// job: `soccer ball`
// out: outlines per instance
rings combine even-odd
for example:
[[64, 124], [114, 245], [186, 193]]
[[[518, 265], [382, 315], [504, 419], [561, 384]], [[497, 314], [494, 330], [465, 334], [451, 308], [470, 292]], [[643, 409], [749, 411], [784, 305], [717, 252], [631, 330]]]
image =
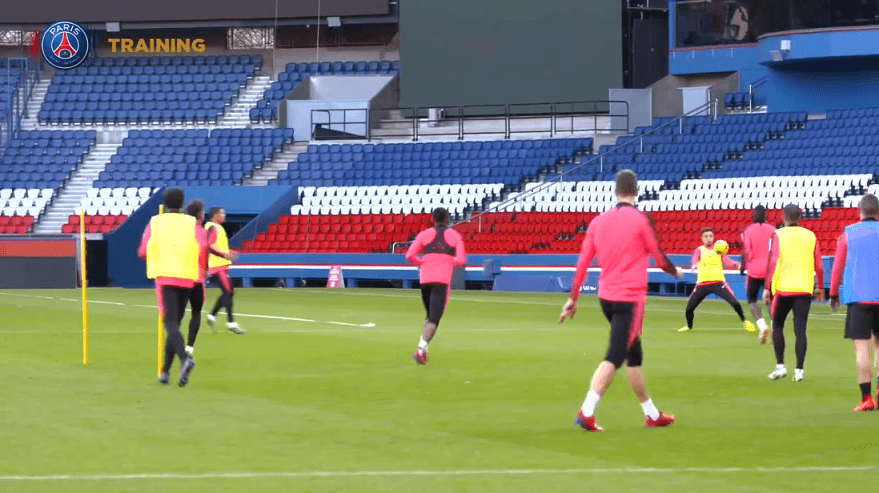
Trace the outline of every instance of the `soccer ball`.
[[729, 250], [729, 246], [727, 242], [723, 240], [717, 240], [714, 245], [714, 250], [718, 255], [723, 255], [727, 254]]

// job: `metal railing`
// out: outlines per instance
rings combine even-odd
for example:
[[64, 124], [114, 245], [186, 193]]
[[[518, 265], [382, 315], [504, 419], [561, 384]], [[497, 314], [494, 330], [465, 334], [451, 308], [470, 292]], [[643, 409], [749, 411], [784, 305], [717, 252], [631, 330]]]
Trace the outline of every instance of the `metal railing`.
[[749, 96], [749, 113], [753, 112], [754, 106], [754, 101], [756, 96], [755, 92], [756, 88], [760, 87], [768, 81], [768, 76], [765, 76], [750, 84], [748, 92]]
[[[550, 103], [529, 103], [486, 105], [473, 105], [427, 108], [347, 108], [311, 110], [311, 133], [313, 139], [320, 140], [321, 130], [332, 130], [325, 139], [339, 139], [338, 131], [347, 134], [342, 138], [360, 138], [371, 141], [375, 134], [374, 123], [385, 125], [381, 130], [381, 135], [387, 137], [410, 137], [417, 142], [422, 135], [439, 136], [451, 136], [463, 141], [465, 136], [488, 135], [502, 135], [506, 140], [515, 134], [547, 134], [551, 137], [588, 131], [628, 131], [629, 121], [629, 102], [611, 100]], [[610, 117], [609, 127], [598, 129], [598, 119]], [[347, 132], [355, 124], [358, 131], [363, 128], [363, 134]], [[392, 113], [399, 113], [400, 117], [390, 117]], [[361, 119], [353, 118], [356, 114], [362, 115]]]
[[[0, 77], [4, 82], [0, 93], [3, 97], [0, 101], [0, 155], [4, 154], [9, 143], [17, 134], [20, 129], [22, 119], [27, 117], [27, 104], [33, 92], [35, 84], [40, 79], [36, 61], [28, 58], [9, 58], [0, 60]], [[8, 81], [13, 77], [20, 77], [19, 83], [13, 86], [8, 86]], [[4, 112], [4, 107], [8, 103], [8, 111]]]

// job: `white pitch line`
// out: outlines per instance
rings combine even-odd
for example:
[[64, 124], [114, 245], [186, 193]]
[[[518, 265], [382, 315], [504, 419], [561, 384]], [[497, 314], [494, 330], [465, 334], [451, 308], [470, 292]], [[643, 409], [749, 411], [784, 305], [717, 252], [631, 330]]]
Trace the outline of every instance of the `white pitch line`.
[[[323, 321], [312, 319], [268, 315], [256, 314], [236, 313], [235, 315], [241, 317], [259, 318], [299, 322], [314, 323], [320, 323], [358, 327], [365, 327], [363, 328], [375, 327], [374, 323], [366, 323], [362, 324], [332, 321]], [[137, 305], [139, 304], [128, 305], [119, 302], [115, 302], [95, 300], [88, 300], [88, 303], [115, 305], [116, 306], [125, 306], [138, 307], [152, 309], [157, 309], [157, 306], [151, 305]], [[44, 296], [17, 294], [9, 293], [15, 296], [53, 300], [80, 302], [82, 299], [60, 298], [56, 298]], [[15, 333], [17, 331], [0, 331], [0, 333]], [[17, 333], [27, 333], [24, 330]], [[259, 331], [263, 333], [268, 331]]]
[[56, 482], [79, 481], [125, 481], [148, 480], [211, 480], [215, 479], [318, 478], [396, 477], [473, 476], [500, 476], [634, 474], [677, 474], [696, 473], [719, 474], [788, 473], [822, 473], [876, 471], [879, 467], [873, 464], [863, 466], [813, 466], [791, 467], [725, 467], [645, 468], [641, 467], [621, 468], [533, 469], [487, 469], [465, 470], [393, 470], [353, 471], [294, 471], [179, 473], [100, 474], [88, 475], [0, 475], [0, 482]]

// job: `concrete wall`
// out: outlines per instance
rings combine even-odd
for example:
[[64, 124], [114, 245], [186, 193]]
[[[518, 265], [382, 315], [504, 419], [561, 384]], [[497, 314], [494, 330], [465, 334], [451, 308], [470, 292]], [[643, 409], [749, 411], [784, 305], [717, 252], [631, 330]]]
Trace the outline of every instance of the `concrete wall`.
[[[284, 102], [280, 117], [281, 125], [293, 128], [295, 134], [301, 138], [312, 135], [312, 124], [323, 124], [323, 128], [354, 135], [366, 137], [367, 133], [368, 110], [372, 105], [372, 101], [382, 95], [380, 107], [396, 106], [394, 98], [398, 93], [398, 78], [394, 76], [376, 76], [335, 76], [313, 77], [292, 91]], [[315, 110], [335, 110], [329, 113]], [[392, 84], [391, 90], [385, 90]]]

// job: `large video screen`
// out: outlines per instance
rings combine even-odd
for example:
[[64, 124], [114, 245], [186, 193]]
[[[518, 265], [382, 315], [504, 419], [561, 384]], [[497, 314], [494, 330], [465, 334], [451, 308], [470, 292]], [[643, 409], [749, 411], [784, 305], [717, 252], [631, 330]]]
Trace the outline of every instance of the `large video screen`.
[[620, 2], [553, 0], [407, 0], [400, 3], [401, 103], [403, 107], [420, 107], [518, 103], [564, 102], [608, 99], [608, 89], [622, 87], [622, 10]]
[[0, 24], [48, 24], [60, 20], [68, 20], [81, 23], [96, 22], [145, 22], [274, 19], [277, 5], [277, 18], [287, 18], [374, 15], [386, 15], [389, 11], [389, 0], [225, 0], [214, 0], [207, 2], [200, 0], [160, 0], [138, 1], [103, 0], [76, 1], [62, 0], [41, 0], [37, 2], [14, 1], [4, 2], [0, 16]]

